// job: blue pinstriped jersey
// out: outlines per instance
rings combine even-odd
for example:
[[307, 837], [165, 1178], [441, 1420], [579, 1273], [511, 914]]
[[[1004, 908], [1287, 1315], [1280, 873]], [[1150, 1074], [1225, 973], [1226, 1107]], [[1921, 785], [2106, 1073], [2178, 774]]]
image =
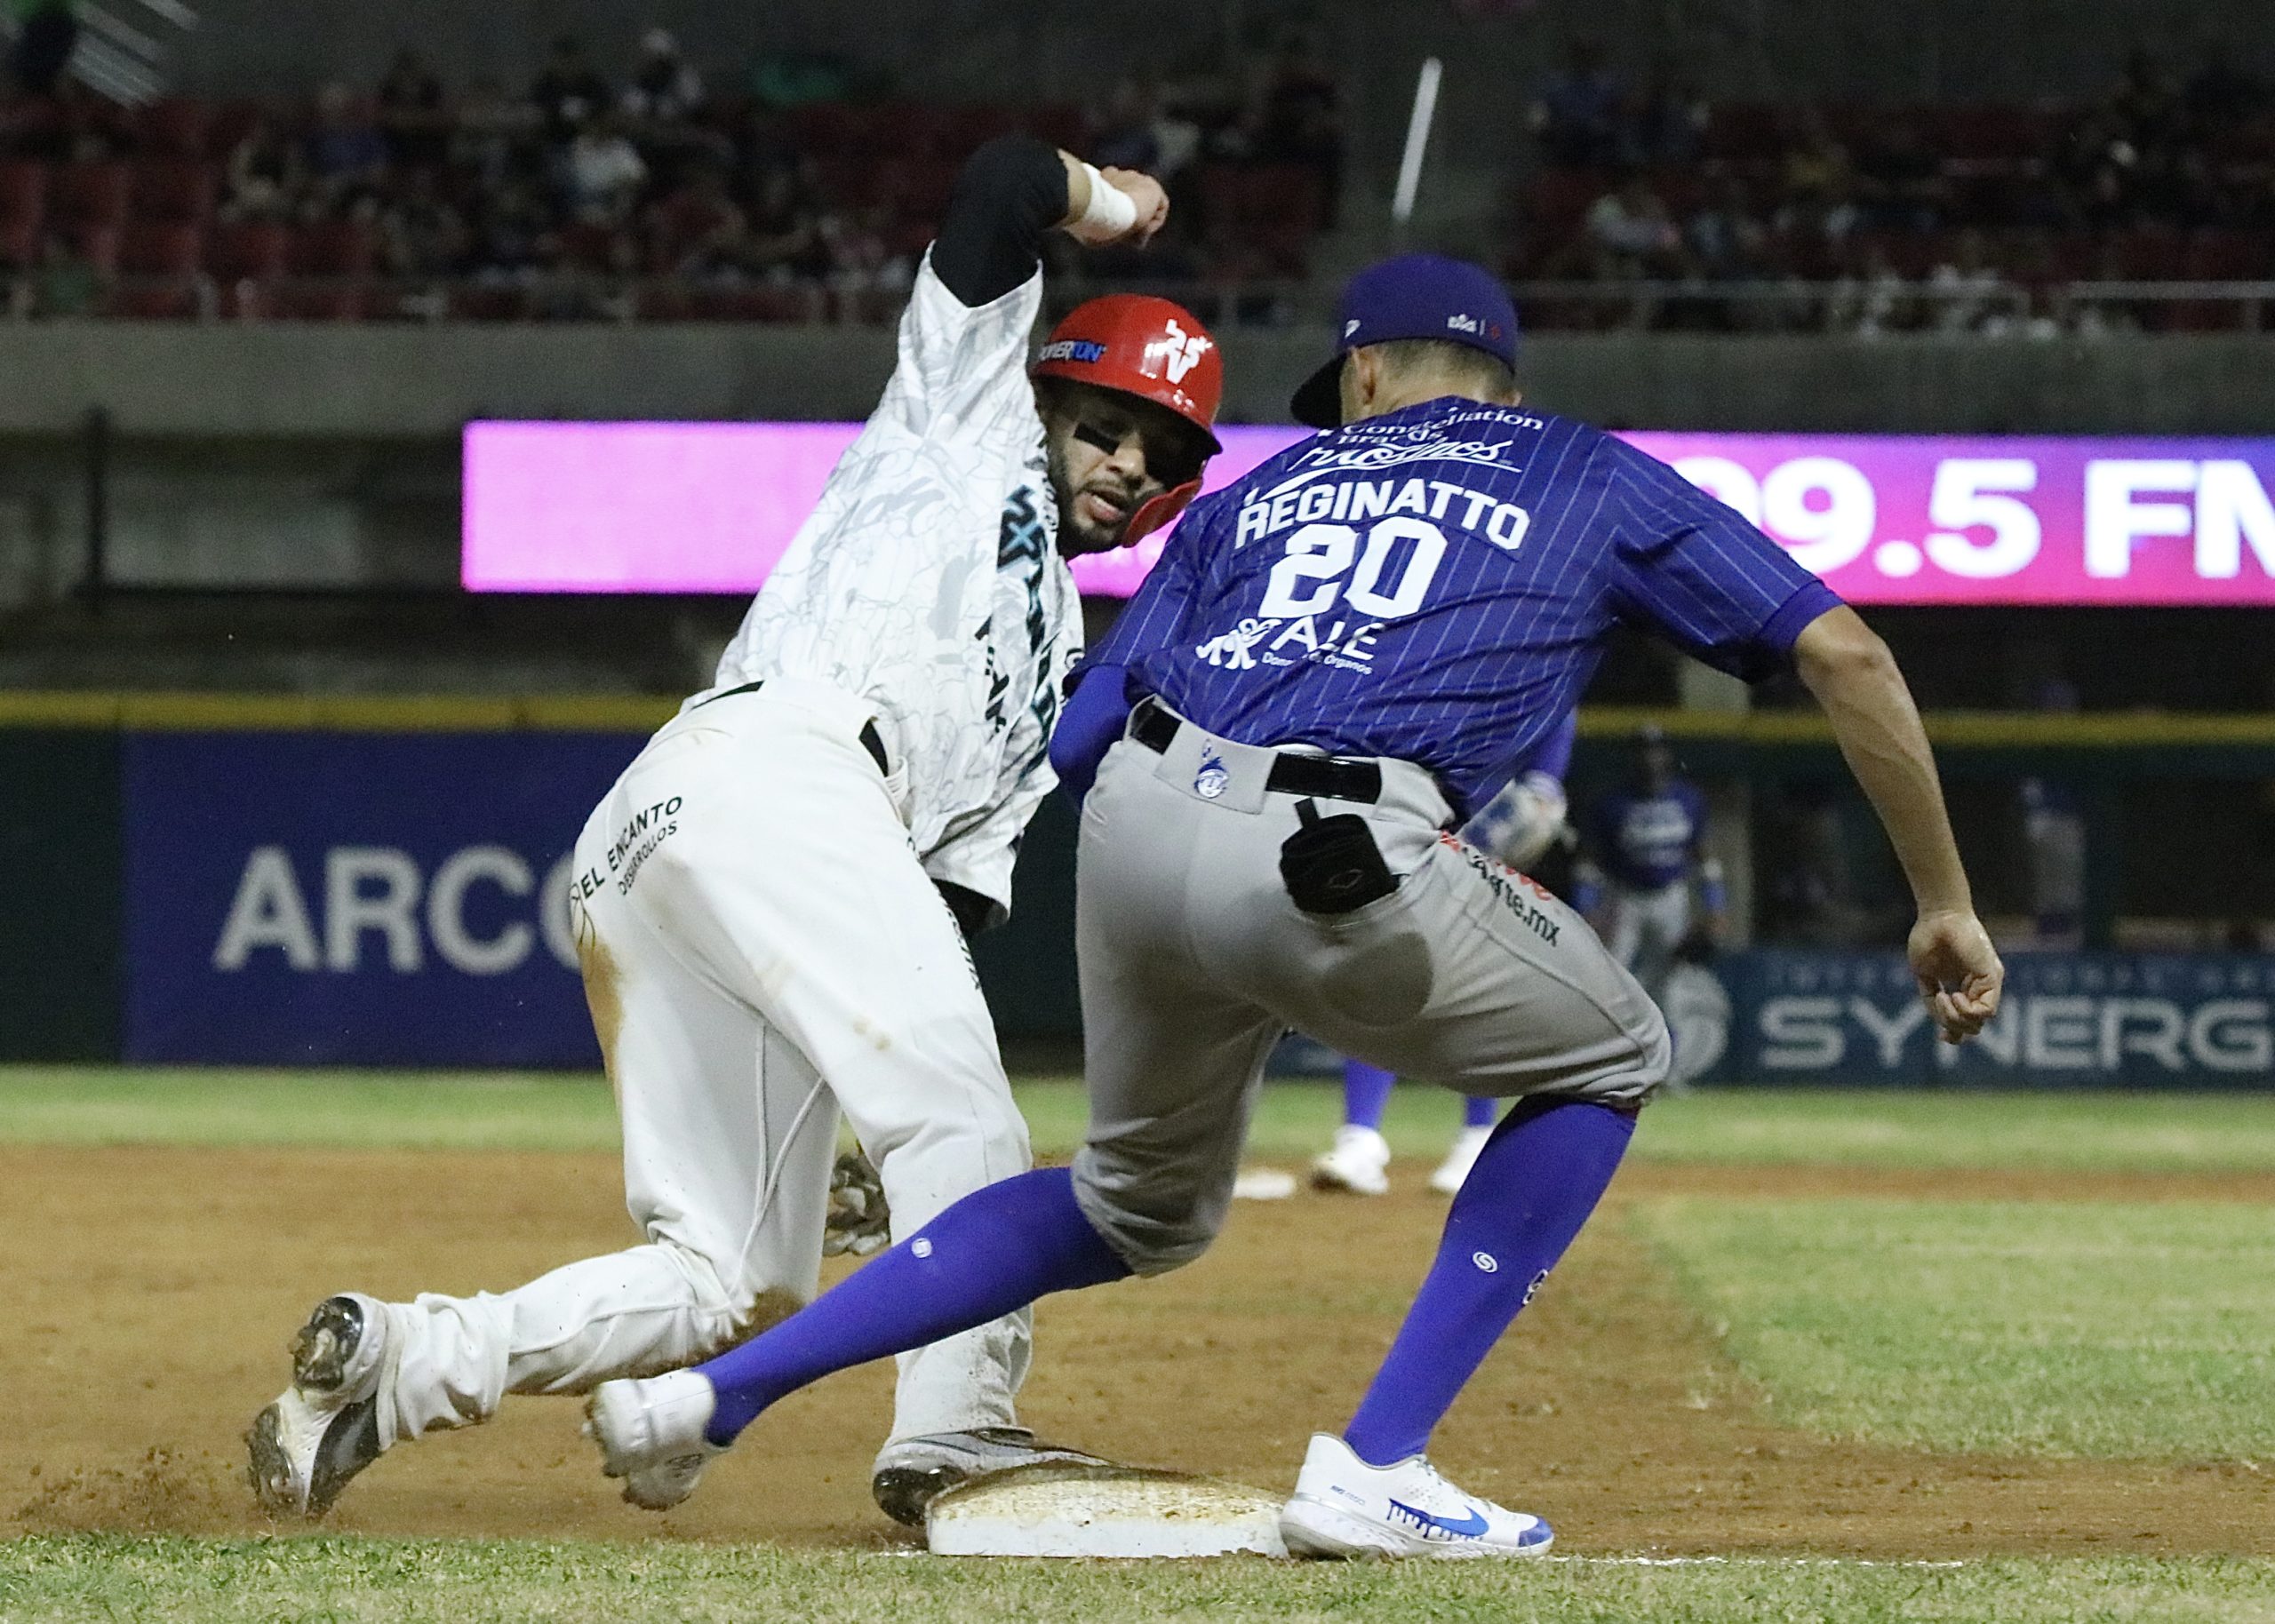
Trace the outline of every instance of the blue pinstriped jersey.
[[1608, 632], [1623, 620], [1653, 631], [1711, 665], [1752, 680], [1784, 667], [1800, 629], [1840, 600], [1765, 536], [1663, 464], [1593, 428], [1560, 418], [1448, 396], [1331, 431], [1290, 449], [1193, 507], [1090, 663], [1129, 666], [1132, 692], [1152, 693], [1209, 731], [1247, 744], [1309, 744], [1335, 752], [1393, 757], [1427, 767], [1466, 813], [1531, 754], [1579, 699]]
[[1656, 791], [1635, 786], [1622, 789], [1600, 800], [1586, 820], [1585, 832], [1589, 851], [1609, 878], [1632, 889], [1655, 890], [1685, 880], [1702, 856], [1706, 812], [1704, 794], [1687, 780], [1674, 779]]

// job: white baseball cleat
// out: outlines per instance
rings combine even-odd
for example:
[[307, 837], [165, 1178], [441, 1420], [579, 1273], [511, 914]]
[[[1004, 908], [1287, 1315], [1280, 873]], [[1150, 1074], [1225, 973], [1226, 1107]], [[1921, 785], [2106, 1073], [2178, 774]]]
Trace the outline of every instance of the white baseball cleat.
[[323, 1517], [353, 1477], [382, 1453], [375, 1395], [384, 1358], [387, 1318], [384, 1308], [370, 1298], [343, 1294], [319, 1303], [292, 1341], [293, 1384], [259, 1413], [244, 1437], [249, 1456], [248, 1478], [260, 1507], [271, 1516]]
[[1489, 1126], [1465, 1126], [1461, 1129], [1444, 1158], [1433, 1174], [1429, 1182], [1432, 1190], [1449, 1196], [1458, 1193], [1494, 1130]]
[[1383, 1469], [1368, 1466], [1337, 1436], [1314, 1435], [1293, 1495], [1280, 1513], [1281, 1535], [1291, 1555], [1330, 1558], [1417, 1556], [1447, 1558], [1535, 1556], [1547, 1553], [1553, 1543], [1553, 1532], [1544, 1520], [1463, 1493], [1450, 1484], [1420, 1454]]
[[612, 1380], [597, 1386], [587, 1399], [583, 1433], [601, 1447], [604, 1476], [624, 1480], [623, 1499], [642, 1509], [662, 1512], [681, 1504], [692, 1493], [707, 1463], [726, 1450], [707, 1441], [704, 1432], [715, 1409], [715, 1393], [707, 1379], [693, 1370], [681, 1370], [649, 1380]]
[[1386, 1173], [1391, 1153], [1385, 1138], [1376, 1129], [1346, 1123], [1337, 1128], [1332, 1148], [1314, 1159], [1310, 1178], [1313, 1189], [1369, 1196], [1385, 1195], [1389, 1188]]

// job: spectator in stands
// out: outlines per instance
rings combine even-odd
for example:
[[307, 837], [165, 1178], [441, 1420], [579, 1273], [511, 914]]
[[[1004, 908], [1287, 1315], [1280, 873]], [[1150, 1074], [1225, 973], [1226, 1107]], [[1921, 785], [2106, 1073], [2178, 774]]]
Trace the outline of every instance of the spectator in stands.
[[12, 297], [12, 314], [20, 319], [77, 318], [96, 314], [108, 291], [112, 279], [64, 233], [51, 231], [43, 236], [38, 262], [30, 274], [19, 279]]
[[[2143, 324], [2140, 307], [2132, 302], [2095, 298], [2073, 298], [2057, 289], [2052, 318], [2059, 330], [2087, 340], [2140, 330]], [[2129, 280], [2115, 240], [2104, 238], [2096, 243], [2093, 262], [2082, 269], [2082, 280], [2087, 283], [2121, 283]], [[2071, 267], [2074, 274], [2081, 267]]]
[[[1599, 197], [1587, 211], [1583, 223], [1591, 278], [1601, 282], [1672, 279], [1683, 275], [1687, 268], [1680, 234], [1664, 203], [1639, 171], [1625, 176], [1617, 187]], [[1624, 319], [1628, 326], [1641, 329], [1656, 325], [1662, 306], [1657, 298], [1639, 295], [1628, 304]]]
[[538, 239], [538, 261], [523, 275], [530, 314], [538, 321], [630, 321], [636, 314], [637, 249], [628, 231], [610, 233], [603, 253], [596, 259], [567, 252], [561, 235], [550, 233]]
[[1909, 329], [1913, 319], [1912, 286], [1893, 264], [1885, 244], [1876, 239], [1865, 240], [1853, 255], [1827, 302], [1824, 324], [1829, 330], [1852, 332], [1860, 337], [1873, 338]]
[[1569, 43], [1564, 67], [1548, 75], [1528, 112], [1528, 123], [1539, 142], [1544, 159], [1553, 166], [1583, 168], [1608, 166], [1617, 156], [1617, 113], [1621, 103], [1618, 82], [1603, 64], [1600, 50], [1592, 41], [1577, 37]]
[[682, 125], [695, 118], [704, 104], [704, 84], [698, 71], [683, 54], [675, 36], [665, 28], [652, 28], [642, 37], [640, 53], [621, 103], [624, 113], [637, 127]]
[[322, 88], [316, 100], [313, 126], [303, 145], [314, 208], [326, 213], [343, 212], [363, 199], [376, 196], [383, 190], [388, 152], [368, 105], [344, 84], [333, 82]]
[[1821, 110], [1813, 107], [1801, 110], [1795, 136], [1782, 163], [1784, 197], [1788, 202], [1854, 195], [1856, 179], [1852, 158], [1845, 146], [1834, 138]]
[[220, 212], [232, 221], [285, 220], [298, 214], [307, 176], [299, 147], [284, 138], [273, 121], [265, 115], [256, 118], [229, 154]]
[[1751, 207], [1743, 183], [1729, 170], [1719, 167], [1712, 171], [1702, 198], [1682, 223], [1682, 240], [1694, 274], [1716, 281], [1752, 280], [1766, 274], [1768, 229]]
[[79, 28], [75, 0], [10, 0], [16, 23], [14, 44], [9, 58], [9, 68], [18, 88], [28, 97], [46, 98], [53, 93], [63, 76], [76, 45]]
[[2121, 80], [2110, 102], [2120, 134], [2145, 158], [2158, 159], [2179, 144], [2184, 133], [2182, 99], [2174, 76], [2159, 57], [2144, 48], [2137, 48], [2128, 56]]
[[402, 281], [432, 282], [451, 275], [464, 267], [473, 241], [464, 216], [441, 191], [438, 171], [428, 166], [408, 171], [399, 195], [387, 207], [381, 217], [381, 259], [388, 275]]
[[543, 120], [534, 104], [515, 100], [494, 76], [476, 79], [458, 108], [449, 147], [451, 166], [467, 174], [483, 190], [493, 190], [503, 185], [509, 175], [531, 168], [531, 151]]
[[1290, 31], [1267, 75], [1257, 155], [1266, 162], [1305, 166], [1317, 171], [1321, 178], [1326, 225], [1332, 226], [1340, 187], [1344, 139], [1337, 80], [1333, 66], [1317, 40], [1307, 29]]
[[2107, 231], [2130, 223], [2138, 216], [2137, 192], [2140, 177], [2140, 153], [2125, 133], [2114, 110], [2102, 106], [2088, 110], [2064, 133], [2051, 168], [2065, 214], [2071, 224]]
[[1782, 267], [1790, 275], [1811, 282], [1826, 281], [1838, 275], [1848, 255], [1848, 244], [1863, 217], [1843, 179], [1836, 179], [1826, 190], [1808, 189], [1790, 194], [1775, 216], [1771, 225]]
[[556, 252], [557, 244], [548, 215], [531, 184], [517, 177], [509, 177], [478, 200], [475, 217], [469, 223], [473, 244], [469, 263], [475, 281], [483, 285], [523, 285]]
[[1705, 102], [1681, 77], [1670, 61], [1663, 57], [1655, 60], [1649, 79], [1640, 92], [1621, 98], [1613, 141], [1617, 160], [1623, 164], [1641, 167], [1685, 164], [1696, 162], [1710, 112]]
[[1160, 176], [1161, 145], [1155, 131], [1155, 97], [1152, 87], [1131, 78], [1119, 82], [1104, 107], [1094, 115], [1086, 149], [1098, 166], [1129, 168]]
[[649, 169], [612, 110], [603, 110], [587, 120], [578, 131], [563, 155], [559, 173], [565, 208], [574, 218], [589, 224], [616, 225], [625, 221], [648, 179]]
[[401, 171], [439, 170], [448, 160], [454, 120], [442, 81], [419, 51], [404, 46], [395, 57], [377, 90], [378, 123], [391, 163]]
[[1631, 171], [1590, 206], [1585, 218], [1585, 231], [1592, 252], [1592, 274], [1596, 280], [1625, 280], [1680, 275], [1682, 272], [1681, 237], [1664, 204], [1640, 171]]
[[893, 250], [888, 235], [889, 217], [882, 208], [826, 212], [819, 221], [819, 234], [829, 257], [828, 285], [851, 310], [866, 314], [872, 310], [894, 306], [903, 301], [914, 278], [914, 257]]
[[743, 203], [747, 234], [741, 249], [749, 271], [770, 281], [818, 280], [829, 270], [829, 255], [820, 230], [821, 208], [810, 165], [785, 155], [755, 173]]
[[1957, 235], [1952, 256], [1933, 268], [1928, 279], [1928, 287], [1935, 296], [1933, 326], [1939, 332], [1950, 334], [1974, 332], [2000, 337], [2012, 326], [2012, 285], [1992, 261], [1984, 233], [1971, 227]]
[[2230, 42], [2208, 41], [2201, 47], [2199, 64], [2180, 92], [2184, 119], [2194, 138], [2208, 145], [2243, 127], [2269, 106], [2269, 88], [2239, 65], [2244, 59]]
[[1857, 159], [1857, 193], [1870, 225], [1880, 230], [1924, 233], [1940, 229], [1951, 211], [1954, 196], [1942, 162], [1928, 144], [1913, 118], [1892, 114], [1878, 122], [1874, 137], [1864, 145]]
[[538, 113], [547, 138], [557, 144], [567, 143], [585, 123], [613, 104], [615, 99], [606, 80], [590, 65], [580, 40], [571, 34], [556, 37], [545, 64], [531, 86], [528, 99]]
[[724, 169], [714, 163], [697, 164], [679, 187], [648, 209], [643, 223], [650, 246], [649, 263], [681, 279], [699, 283], [741, 282], [751, 273], [750, 237], [746, 216], [730, 195]]

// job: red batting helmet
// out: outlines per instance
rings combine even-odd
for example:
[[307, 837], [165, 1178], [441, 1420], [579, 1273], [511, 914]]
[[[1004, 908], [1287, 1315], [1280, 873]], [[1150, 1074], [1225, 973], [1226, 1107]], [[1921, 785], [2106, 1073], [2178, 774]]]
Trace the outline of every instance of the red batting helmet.
[[[1033, 375], [1065, 379], [1130, 394], [1170, 411], [1199, 429], [1211, 455], [1222, 449], [1212, 431], [1222, 390], [1222, 361], [1214, 338], [1192, 314], [1171, 301], [1149, 296], [1116, 293], [1091, 299], [1075, 307], [1055, 327], [1041, 351]], [[1140, 505], [1124, 529], [1124, 541], [1133, 541], [1173, 520], [1201, 490], [1199, 473], [1193, 479]]]

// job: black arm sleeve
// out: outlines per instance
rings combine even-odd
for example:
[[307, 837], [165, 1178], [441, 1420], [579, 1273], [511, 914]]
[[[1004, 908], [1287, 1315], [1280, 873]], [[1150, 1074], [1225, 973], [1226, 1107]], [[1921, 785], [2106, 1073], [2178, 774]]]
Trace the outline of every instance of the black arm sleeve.
[[935, 887], [954, 918], [967, 943], [1001, 922], [997, 918], [1000, 905], [985, 895], [952, 882], [934, 880]]
[[1021, 285], [1038, 267], [1044, 236], [1067, 214], [1069, 196], [1066, 169], [1056, 147], [1034, 137], [1014, 134], [997, 137], [981, 147], [966, 163], [958, 179], [931, 253], [932, 270], [963, 305], [977, 309]]

